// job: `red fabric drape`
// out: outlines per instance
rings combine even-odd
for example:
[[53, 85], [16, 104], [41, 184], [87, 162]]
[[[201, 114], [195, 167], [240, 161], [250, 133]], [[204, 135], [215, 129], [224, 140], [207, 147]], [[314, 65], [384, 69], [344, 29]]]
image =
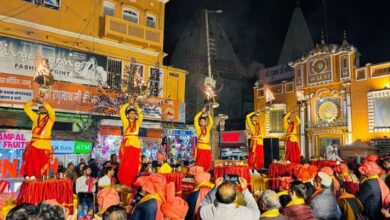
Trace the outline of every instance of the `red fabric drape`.
[[248, 166], [221, 166], [219, 167], [215, 167], [214, 170], [214, 178], [215, 180], [220, 177], [222, 177], [226, 174], [233, 174], [237, 175], [246, 179], [249, 184], [251, 180], [249, 168]]
[[319, 170], [323, 167], [327, 166], [332, 168], [332, 170], [335, 166], [336, 168], [336, 162], [338, 161], [328, 160], [313, 160], [309, 163], [312, 165], [317, 166], [318, 170]]
[[34, 181], [24, 181], [21, 186], [19, 195], [17, 199], [17, 205], [24, 203], [30, 203], [36, 205], [40, 203], [41, 201], [54, 199], [60, 204], [68, 208], [72, 214], [73, 210], [73, 194], [72, 181], [64, 179], [59, 180]]

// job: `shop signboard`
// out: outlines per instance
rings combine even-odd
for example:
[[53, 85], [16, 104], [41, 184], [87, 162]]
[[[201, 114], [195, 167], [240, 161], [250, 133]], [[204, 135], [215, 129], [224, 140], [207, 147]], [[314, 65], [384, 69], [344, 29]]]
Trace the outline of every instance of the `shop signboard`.
[[31, 139], [31, 131], [29, 130], [6, 129], [0, 129], [0, 149], [25, 149], [28, 143]]
[[75, 141], [74, 144], [74, 153], [79, 154], [89, 154], [91, 152], [92, 148], [92, 144], [91, 142], [79, 141]]
[[74, 150], [75, 141], [66, 141], [56, 140], [52, 140], [51, 142], [53, 150], [55, 154], [71, 154], [75, 151]]
[[[45, 99], [54, 109], [66, 112], [92, 114], [106, 114], [98, 109], [99, 103], [103, 103], [100, 98], [109, 97], [110, 103], [114, 103], [110, 110], [113, 114], [110, 115], [118, 115], [120, 106], [115, 93], [107, 93], [103, 96], [100, 95], [100, 90], [96, 87], [74, 83], [70, 83], [58, 81], [53, 84], [50, 91], [46, 96]], [[39, 94], [38, 86], [33, 80], [32, 76], [25, 76], [0, 73], [0, 106], [11, 107], [17, 107], [21, 108], [24, 103]], [[181, 121], [179, 107], [179, 102], [176, 100], [171, 100], [167, 101], [162, 98], [152, 97], [144, 101], [142, 108], [145, 120], [160, 120], [170, 122], [176, 122]]]
[[107, 63], [107, 57], [81, 52], [79, 52], [63, 48], [34, 42], [26, 41], [0, 36], [0, 72], [18, 75], [29, 76], [33, 76], [35, 73], [35, 66], [38, 59], [43, 58], [47, 58], [49, 62], [55, 80], [60, 81], [83, 84], [96, 86], [100, 84], [107, 84], [107, 73], [106, 69]]

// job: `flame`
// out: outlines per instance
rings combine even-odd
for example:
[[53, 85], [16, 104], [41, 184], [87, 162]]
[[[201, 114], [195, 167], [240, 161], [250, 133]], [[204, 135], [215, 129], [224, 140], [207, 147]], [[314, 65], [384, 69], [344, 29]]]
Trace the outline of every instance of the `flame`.
[[300, 101], [300, 102], [305, 100], [304, 93], [305, 92], [301, 90], [297, 90], [296, 93], [297, 100]]
[[271, 101], [275, 100], [275, 98], [273, 94], [270, 89], [266, 88], [268, 89], [265, 89], [265, 94], [266, 102], [273, 102]]
[[217, 96], [216, 95], [215, 91], [210, 84], [206, 84], [204, 90], [204, 94], [205, 92], [206, 97], [208, 100], [213, 98]]

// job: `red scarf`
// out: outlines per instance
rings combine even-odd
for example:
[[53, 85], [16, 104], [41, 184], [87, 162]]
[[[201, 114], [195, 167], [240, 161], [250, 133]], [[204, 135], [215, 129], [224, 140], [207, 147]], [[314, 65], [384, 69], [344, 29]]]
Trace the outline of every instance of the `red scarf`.
[[290, 122], [289, 125], [288, 131], [289, 133], [293, 132], [294, 128], [294, 122]]
[[[45, 115], [42, 120], [41, 117], [41, 115], [39, 115], [37, 123], [37, 125], [33, 130], [33, 134], [40, 135], [41, 135], [45, 127], [48, 122], [49, 117], [47, 116], [49, 115]], [[37, 133], [36, 134], [36, 129], [39, 129]]]
[[130, 132], [135, 132], [136, 126], [136, 120], [134, 119], [132, 120], [128, 119], [129, 126], [127, 128], [125, 132], [126, 134], [130, 128]]
[[256, 123], [255, 128], [256, 135], [260, 135], [261, 131], [260, 126], [258, 123]]
[[93, 187], [95, 178], [90, 177], [87, 179], [88, 191], [89, 193], [92, 192]]
[[201, 138], [205, 137], [207, 133], [207, 128], [203, 127], [201, 127], [201, 133], [199, 137], [198, 136], [198, 140], [201, 140]]

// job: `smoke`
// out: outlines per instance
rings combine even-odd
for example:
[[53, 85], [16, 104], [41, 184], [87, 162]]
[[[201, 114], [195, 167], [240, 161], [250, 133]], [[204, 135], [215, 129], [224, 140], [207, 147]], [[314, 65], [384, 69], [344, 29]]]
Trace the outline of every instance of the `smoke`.
[[259, 78], [260, 74], [264, 69], [265, 71], [265, 68], [263, 64], [255, 61], [256, 62], [253, 62], [248, 66], [247, 71], [247, 78], [255, 78], [257, 81]]

